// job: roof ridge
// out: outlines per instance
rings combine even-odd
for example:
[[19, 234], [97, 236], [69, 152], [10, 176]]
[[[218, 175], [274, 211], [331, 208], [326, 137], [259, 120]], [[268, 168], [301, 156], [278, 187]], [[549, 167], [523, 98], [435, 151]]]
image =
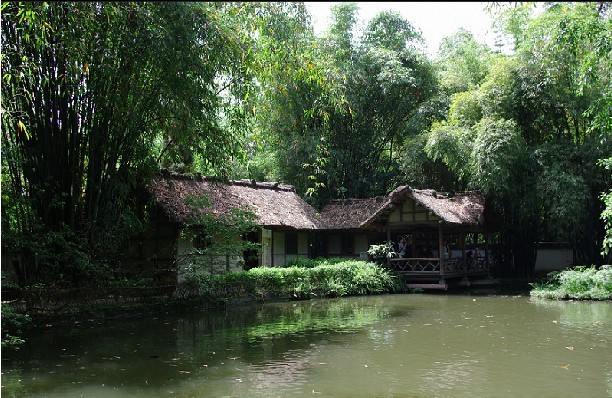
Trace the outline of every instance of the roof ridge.
[[198, 172], [190, 173], [178, 173], [164, 168], [160, 170], [160, 174], [162, 177], [176, 180], [208, 182], [221, 183], [227, 185], [243, 186], [248, 187], [279, 190], [290, 192], [296, 192], [294, 185], [283, 184], [275, 181], [257, 181], [253, 179], [230, 179], [218, 176], [205, 176]]
[[291, 192], [296, 192], [294, 185], [281, 184], [280, 182], [272, 181], [257, 181], [253, 179], [237, 179], [228, 181], [233, 185], [240, 186], [252, 187], [257, 189], [261, 188], [266, 189], [270, 189], [286, 191]]

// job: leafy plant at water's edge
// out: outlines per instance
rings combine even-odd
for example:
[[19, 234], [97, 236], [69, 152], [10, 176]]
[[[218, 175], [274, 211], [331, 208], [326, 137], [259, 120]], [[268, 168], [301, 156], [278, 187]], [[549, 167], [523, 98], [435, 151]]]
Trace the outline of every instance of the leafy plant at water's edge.
[[382, 244], [375, 245], [371, 245], [367, 253], [374, 259], [379, 262], [381, 262], [389, 258], [396, 256], [395, 250], [391, 241], [389, 241]]
[[573, 299], [578, 300], [608, 300], [612, 299], [612, 265], [604, 265], [598, 269], [594, 266], [578, 266], [558, 272], [551, 272], [548, 276], [548, 281], [540, 283], [535, 283], [531, 284], [533, 288], [530, 293], [532, 297], [563, 300]]
[[404, 290], [398, 277], [378, 264], [354, 260], [349, 260], [335, 265], [325, 264], [311, 268], [289, 267], [285, 268], [275, 267], [259, 267], [247, 271], [235, 272], [219, 275], [193, 275], [188, 277], [186, 281], [180, 284], [177, 290], [178, 294], [183, 297], [200, 297], [215, 301], [224, 301], [249, 296], [263, 299], [271, 295], [284, 298], [308, 298], [315, 295], [322, 297], [334, 297], [350, 295], [380, 294], [390, 292], [396, 292]]

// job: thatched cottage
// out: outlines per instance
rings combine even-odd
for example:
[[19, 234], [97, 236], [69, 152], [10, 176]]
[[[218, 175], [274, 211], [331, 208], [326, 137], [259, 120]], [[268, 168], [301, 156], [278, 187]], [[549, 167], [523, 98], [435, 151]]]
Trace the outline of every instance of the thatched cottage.
[[[253, 215], [257, 229], [244, 235], [236, 234], [233, 239], [245, 239], [260, 245], [261, 250], [255, 258], [246, 254], [235, 256], [217, 256], [213, 259], [205, 255], [201, 260], [214, 267], [209, 271], [218, 272], [267, 265], [284, 265], [289, 259], [299, 257], [309, 258], [309, 244], [310, 232], [323, 228], [321, 221], [313, 208], [298, 195], [293, 187], [284, 184], [246, 180], [220, 181], [215, 179], [174, 174], [167, 174], [155, 180], [146, 188], [154, 202], [151, 218], [151, 226], [147, 232], [128, 242], [126, 252], [130, 263], [140, 264], [140, 269], [175, 270], [199, 257], [192, 254], [207, 244], [197, 232], [198, 221], [202, 216], [216, 218], [227, 217], [232, 211], [239, 210]], [[210, 239], [232, 239], [231, 237], [220, 237], [213, 233]], [[233, 222], [231, 218], [227, 218], [228, 222]], [[184, 233], [190, 230], [194, 233]]]
[[[334, 200], [322, 210], [321, 217], [325, 226], [329, 248], [337, 248], [339, 239], [347, 248], [353, 243], [356, 252], [367, 251], [370, 245], [385, 242], [394, 242], [395, 251], [399, 253], [398, 240], [403, 237], [407, 245], [402, 255], [394, 255], [388, 259], [389, 265], [405, 277], [407, 281], [432, 282], [444, 281], [445, 279], [489, 274], [493, 259], [489, 254], [489, 231], [485, 222], [485, 200], [483, 195], [478, 191], [442, 193], [431, 190], [414, 189], [408, 186], [400, 186], [387, 195], [369, 199]], [[331, 250], [328, 254], [336, 255], [338, 251]], [[346, 253], [350, 250], [342, 250], [342, 254]]]
[[[330, 257], [367, 258], [367, 252], [371, 245], [397, 240], [402, 235], [410, 244], [403, 257], [391, 256], [388, 264], [405, 275], [423, 280], [437, 281], [446, 277], [488, 272], [488, 258], [486, 254], [488, 238], [484, 217], [484, 198], [479, 192], [441, 193], [430, 190], [419, 190], [406, 186], [399, 187], [388, 195], [367, 199], [334, 200], [318, 212], [300, 197], [292, 186], [276, 183], [239, 180], [221, 182], [209, 178], [167, 174], [152, 182], [148, 189], [156, 205], [152, 219], [152, 228], [148, 233], [129, 243], [128, 253], [132, 261], [150, 268], [176, 270], [182, 259], [188, 258], [199, 244], [197, 234], [185, 235], [184, 231], [197, 225], [197, 217], [199, 210], [212, 217], [221, 217], [238, 208], [253, 214], [257, 230], [235, 238], [252, 241], [260, 245], [260, 251], [256, 257], [241, 256], [227, 257], [218, 262], [217, 270], [234, 270], [256, 266], [283, 266], [292, 258]], [[443, 256], [443, 241], [452, 249], [448, 258]], [[469, 256], [470, 250], [474, 255], [478, 246], [479, 259]], [[204, 199], [198, 204], [197, 199]]]

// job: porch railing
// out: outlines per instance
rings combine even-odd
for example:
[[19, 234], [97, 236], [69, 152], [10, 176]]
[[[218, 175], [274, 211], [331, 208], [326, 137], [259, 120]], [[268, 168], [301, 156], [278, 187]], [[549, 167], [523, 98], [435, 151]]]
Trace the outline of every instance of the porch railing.
[[455, 258], [445, 259], [442, 263], [439, 258], [394, 258], [390, 259], [390, 265], [393, 270], [401, 273], [410, 272], [436, 272], [440, 273], [441, 269], [441, 262], [443, 265], [443, 269], [444, 273], [448, 273], [472, 271], [486, 271], [487, 269], [486, 262], [484, 257], [478, 257], [474, 258]]
[[400, 272], [440, 272], [440, 258], [392, 258], [390, 260], [391, 266], [395, 271]]

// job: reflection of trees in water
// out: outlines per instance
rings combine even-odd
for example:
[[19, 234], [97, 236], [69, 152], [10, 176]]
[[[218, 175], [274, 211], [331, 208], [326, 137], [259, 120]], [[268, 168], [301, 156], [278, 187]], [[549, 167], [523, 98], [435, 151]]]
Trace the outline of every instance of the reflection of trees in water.
[[[226, 310], [159, 315], [146, 318], [48, 328], [23, 347], [18, 363], [3, 356], [3, 396], [25, 396], [28, 392], [43, 391], [50, 395], [67, 390], [85, 396], [103, 395], [112, 389], [126, 396], [144, 396], [150, 391], [170, 391], [182, 396], [216, 396], [283, 397], [320, 388], [336, 388], [328, 377], [347, 378], [351, 388], [374, 389], [373, 379], [395, 389], [407, 387], [413, 393], [430, 397], [435, 390], [442, 396], [490, 396], [491, 379], [506, 371], [525, 371], [524, 358], [536, 353], [547, 358], [534, 358], [535, 367], [542, 363], [558, 370], [557, 366], [571, 363], [570, 371], [584, 368], [583, 381], [587, 376], [587, 364], [580, 368], [578, 360], [590, 363], [589, 377], [599, 385], [610, 379], [610, 369], [606, 361], [612, 320], [610, 303], [536, 301], [521, 297], [492, 298], [452, 297], [447, 295], [391, 296], [387, 295], [245, 305]], [[512, 353], [502, 361], [491, 358], [493, 344]], [[355, 379], [363, 374], [367, 371], [368, 379]], [[417, 327], [423, 323], [438, 326]], [[333, 365], [346, 363], [348, 368]]]
[[[124, 389], [145, 384], [150, 387], [174, 385], [181, 380], [210, 377], [217, 372], [223, 373], [236, 367], [244, 369], [253, 385], [263, 389], [272, 384], [278, 385], [281, 379], [290, 385], [299, 384], [306, 377], [306, 373], [316, 361], [317, 347], [334, 343], [334, 333], [358, 333], [367, 326], [394, 315], [383, 299], [369, 298], [369, 302], [358, 298], [318, 299], [301, 302], [284, 302], [242, 306], [222, 311], [212, 311], [159, 315], [148, 317], [118, 320], [104, 323], [51, 328], [33, 335], [13, 361], [3, 358], [3, 381], [21, 380], [25, 377], [45, 383], [50, 392], [56, 386], [76, 383], [84, 388], [95, 385], [118, 386]], [[28, 387], [16, 383], [10, 391], [22, 391], [26, 388], [37, 388], [38, 381]], [[45, 375], [54, 378], [51, 386], [44, 382]]]
[[612, 306], [609, 302], [591, 301], [566, 301], [535, 299], [530, 299], [537, 307], [555, 310], [559, 313], [559, 323], [564, 326], [586, 328], [599, 328], [606, 327], [608, 330], [612, 325]]
[[[177, 337], [179, 349], [186, 352], [198, 353], [207, 360], [211, 360], [221, 352], [227, 351], [250, 363], [262, 363], [283, 358], [286, 352], [297, 349], [306, 349], [324, 339], [328, 339], [335, 333], [357, 333], [366, 326], [392, 316], [388, 307], [381, 304], [367, 304], [361, 301], [341, 298], [287, 303], [271, 303], [255, 307], [228, 311], [214, 320], [206, 316], [181, 319], [177, 329]], [[206, 354], [215, 351], [215, 355]]]
[[305, 355], [296, 352], [291, 355], [280, 360], [272, 361], [259, 365], [252, 365], [247, 373], [248, 381], [255, 389], [264, 391], [275, 388], [284, 388], [301, 385], [307, 382], [308, 378], [308, 372], [316, 362], [315, 357], [311, 352]]
[[311, 333], [315, 334], [323, 332], [328, 333], [337, 333], [356, 332], [366, 326], [377, 322], [389, 316], [388, 308], [377, 307], [365, 307], [349, 302], [339, 300], [328, 305], [322, 306], [295, 307], [276, 316], [271, 322], [247, 327], [247, 336], [251, 342], [267, 338], [274, 338], [289, 335], [294, 335]]
[[[232, 365], [240, 369], [244, 379], [236, 389], [248, 386], [265, 396], [274, 389], [283, 389], [300, 386], [307, 381], [308, 373], [317, 363], [316, 359], [318, 351], [317, 347], [332, 344], [336, 333], [357, 333], [366, 327], [392, 315], [388, 305], [378, 302], [341, 298], [293, 302], [270, 303], [226, 312], [222, 317], [214, 320], [193, 318], [183, 320], [178, 332], [179, 347], [182, 352], [193, 353], [194, 369], [198, 362], [207, 364], [209, 368], [220, 366], [229, 360], [233, 360]], [[251, 396], [255, 391], [247, 391]], [[213, 332], [209, 326], [214, 326]]]

